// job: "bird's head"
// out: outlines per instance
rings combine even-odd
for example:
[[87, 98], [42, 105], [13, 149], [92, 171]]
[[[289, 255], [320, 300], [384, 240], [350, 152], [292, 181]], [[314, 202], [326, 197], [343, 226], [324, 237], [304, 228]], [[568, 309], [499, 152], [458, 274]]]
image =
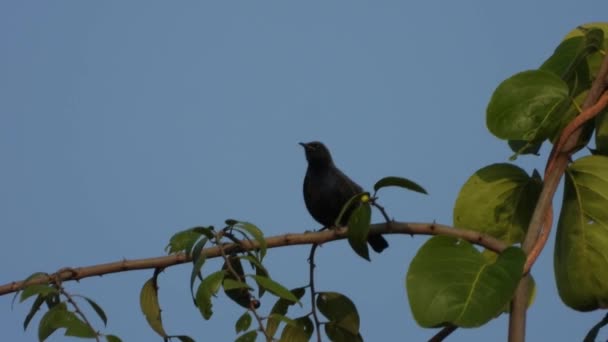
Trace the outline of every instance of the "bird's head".
[[333, 161], [330, 153], [326, 146], [322, 143], [317, 141], [306, 143], [298, 143], [304, 148], [307, 160], [310, 166], [315, 166], [320, 167], [325, 166], [329, 166], [333, 164]]

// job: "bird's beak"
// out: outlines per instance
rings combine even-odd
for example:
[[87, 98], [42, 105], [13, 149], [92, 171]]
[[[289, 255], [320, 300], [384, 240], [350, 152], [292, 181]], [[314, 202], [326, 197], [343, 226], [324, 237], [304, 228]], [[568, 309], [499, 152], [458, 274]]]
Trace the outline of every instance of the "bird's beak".
[[300, 142], [299, 141], [299, 145], [300, 145], [306, 150], [308, 150], [308, 145], [306, 143]]

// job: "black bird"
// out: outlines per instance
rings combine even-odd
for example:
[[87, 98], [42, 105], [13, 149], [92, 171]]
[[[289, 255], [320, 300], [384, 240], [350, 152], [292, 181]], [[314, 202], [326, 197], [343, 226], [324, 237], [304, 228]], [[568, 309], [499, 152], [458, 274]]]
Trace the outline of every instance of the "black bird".
[[[330, 153], [326, 146], [320, 142], [316, 141], [307, 143], [299, 143], [304, 147], [308, 166], [303, 185], [303, 193], [306, 206], [312, 217], [318, 222], [326, 227], [332, 227], [339, 215], [341, 210], [348, 200], [355, 195], [363, 192], [363, 189], [337, 168], [334, 163]], [[374, 251], [379, 253], [388, 247], [388, 242], [380, 235], [368, 236], [368, 242]], [[351, 214], [355, 207], [348, 210], [343, 216], [339, 224], [343, 226], [346, 225]]]

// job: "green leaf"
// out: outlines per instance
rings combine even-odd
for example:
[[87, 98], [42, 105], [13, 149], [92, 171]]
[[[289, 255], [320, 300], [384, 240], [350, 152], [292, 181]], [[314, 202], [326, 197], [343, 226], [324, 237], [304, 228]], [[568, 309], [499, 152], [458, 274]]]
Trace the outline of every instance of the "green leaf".
[[604, 110], [603, 112], [599, 114], [596, 118], [596, 129], [595, 136], [596, 152], [601, 155], [608, 156], [608, 111]]
[[51, 285], [43, 284], [36, 284], [27, 286], [21, 291], [20, 302], [22, 302], [26, 300], [30, 297], [35, 295], [39, 295], [43, 297], [50, 295], [55, 295], [59, 293], [57, 289]]
[[31, 320], [39, 310], [41, 305], [45, 302], [45, 297], [41, 296], [38, 296], [35, 300], [30, 309], [30, 310], [26, 316], [26, 317], [23, 324], [24, 328], [25, 331], [31, 321]]
[[176, 338], [180, 340], [182, 342], [195, 342], [195, 340], [190, 337], [186, 335], [180, 335], [176, 336], [172, 336], [172, 338]]
[[369, 193], [365, 192], [364, 192], [353, 196], [344, 204], [338, 216], [334, 222], [334, 225], [337, 227], [341, 226], [341, 222], [343, 222], [343, 218], [346, 213], [357, 205], [359, 205], [361, 201], [362, 202], [364, 198], [368, 198], [366, 199], [369, 200]]
[[220, 270], [215, 272], [204, 278], [198, 288], [195, 301], [201, 313], [205, 320], [209, 320], [213, 313], [212, 306], [211, 297], [215, 295], [218, 291], [224, 279], [225, 274], [225, 270]]
[[62, 328], [66, 328], [65, 335], [78, 337], [89, 338], [95, 337], [96, 333], [92, 328], [82, 321], [72, 312], [68, 311], [65, 303], [61, 303], [52, 308], [42, 317], [39, 325], [38, 336], [39, 340], [43, 341], [58, 329]]
[[[288, 300], [281, 298], [279, 298], [271, 310], [271, 312], [267, 321], [267, 325], [266, 330], [269, 336], [274, 336], [278, 327], [279, 323], [281, 319], [287, 312], [289, 307], [295, 304], [297, 302]], [[298, 300], [302, 298], [306, 291], [303, 287], [291, 289], [291, 292]]]
[[239, 281], [229, 278], [225, 278], [222, 285], [225, 291], [228, 291], [236, 289], [240, 289], [242, 288], [249, 289], [249, 287], [247, 283]]
[[165, 339], [167, 335], [162, 324], [161, 315], [161, 311], [158, 300], [158, 296], [155, 277], [148, 279], [140, 291], [140, 305], [142, 312], [145, 316], [148, 323], [153, 330], [159, 335]]
[[551, 72], [539, 70], [530, 70], [515, 75], [501, 83], [494, 92], [487, 109], [486, 121], [488, 129], [498, 138], [506, 140], [541, 141], [549, 137], [551, 132], [549, 125], [559, 120], [562, 114], [566, 110], [569, 103], [568, 88], [567, 84], [557, 76]]
[[256, 330], [252, 330], [238, 337], [235, 341], [236, 342], [255, 342], [257, 338], [257, 332]]
[[331, 323], [326, 324], [324, 328], [327, 335], [332, 342], [363, 342], [363, 339], [359, 333], [355, 334], [335, 323], [329, 322]]
[[606, 307], [608, 299], [608, 241], [608, 157], [595, 155], [584, 157], [571, 164], [566, 173], [562, 208], [557, 227], [554, 261], [555, 276], [559, 294], [564, 303], [575, 310], [588, 311]]
[[424, 194], [428, 194], [426, 190], [422, 187], [416, 183], [408, 179], [400, 177], [384, 177], [375, 183], [374, 188], [375, 193], [382, 188], [391, 186], [395, 186], [407, 189]]
[[256, 275], [247, 275], [253, 278], [259, 284], [271, 293], [281, 298], [294, 302], [300, 303], [298, 298], [290, 291], [282, 285], [267, 277]]
[[237, 321], [235, 325], [235, 329], [236, 333], [239, 333], [248, 329], [249, 329], [250, 325], [251, 325], [252, 319], [251, 315], [246, 310]]
[[112, 335], [105, 335], [106, 341], [109, 342], [122, 342], [122, 341], [118, 336]]
[[435, 236], [427, 241], [420, 249], [412, 261], [406, 277], [406, 285], [410, 306], [414, 317], [418, 324], [428, 328], [451, 324], [461, 327], [479, 327], [498, 315], [511, 299], [521, 278], [526, 256], [520, 248], [508, 247], [497, 259], [495, 263], [489, 263], [474, 246], [466, 241], [446, 236]]
[[104, 311], [96, 302], [89, 298], [84, 296], [80, 296], [84, 299], [85, 299], [97, 314], [103, 322], [105, 327], [106, 325], [107, 327], [107, 317]]
[[224, 283], [228, 280], [228, 288], [224, 287], [224, 291], [229, 298], [241, 306], [247, 309], [250, 307], [252, 297], [250, 293], [250, 288], [240, 286], [232, 287], [232, 281], [240, 283], [245, 283], [244, 270], [240, 258], [235, 256], [231, 256], [226, 259], [230, 262], [230, 268], [225, 261], [222, 267], [226, 272]]
[[291, 324], [286, 325], [282, 332], [279, 342], [307, 342], [310, 338], [314, 329], [313, 323], [308, 316], [304, 316], [293, 320]]
[[583, 342], [595, 342], [600, 329], [605, 326], [608, 325], [608, 314], [606, 314], [603, 319], [594, 326], [587, 334]]
[[350, 299], [342, 294], [335, 292], [317, 292], [316, 304], [320, 312], [334, 325], [350, 333], [350, 335], [355, 336], [359, 335], [360, 321], [359, 316], [355, 305]]
[[248, 222], [239, 221], [237, 225], [233, 227], [239, 230], [243, 230], [253, 237], [260, 247], [260, 260], [262, 260], [266, 254], [267, 248], [267, 243], [265, 239], [262, 231], [256, 226]]
[[567, 82], [571, 90], [571, 95], [576, 95], [582, 91], [589, 88], [591, 83], [587, 58], [591, 54], [597, 51], [601, 48], [604, 39], [604, 35], [601, 29], [593, 28], [584, 31], [582, 36], [572, 37], [564, 40], [556, 49], [554, 53], [539, 69], [552, 72]]
[[210, 231], [210, 228], [202, 227], [195, 227], [177, 233], [172, 236], [169, 243], [165, 249], [169, 254], [179, 253], [180, 252], [189, 253], [196, 242], [205, 232]]
[[348, 241], [351, 247], [358, 255], [367, 260], [370, 261], [369, 254], [369, 250], [367, 244], [368, 232], [369, 234], [371, 219], [371, 208], [370, 204], [366, 202], [354, 209], [348, 221], [348, 228], [347, 235]]
[[484, 167], [471, 176], [463, 186], [456, 201], [453, 214], [455, 226], [488, 234], [497, 238], [509, 245], [522, 241], [529, 223], [542, 187], [542, 182], [539, 175], [536, 171], [531, 178], [524, 170], [511, 164], [501, 163]]
[[193, 289], [194, 283], [198, 275], [200, 279], [200, 273], [203, 266], [206, 260], [206, 255], [202, 254], [203, 249], [208, 240], [207, 238], [204, 238], [199, 241], [196, 244], [192, 249], [192, 258], [193, 266], [190, 279], [190, 288], [192, 297], [194, 300], [194, 293]]
[[508, 144], [511, 149], [515, 154], [508, 159], [512, 161], [516, 159], [520, 155], [532, 154], [533, 155], [539, 155], [538, 153], [542, 145], [542, 141], [540, 142], [531, 142], [520, 140], [508, 140]]

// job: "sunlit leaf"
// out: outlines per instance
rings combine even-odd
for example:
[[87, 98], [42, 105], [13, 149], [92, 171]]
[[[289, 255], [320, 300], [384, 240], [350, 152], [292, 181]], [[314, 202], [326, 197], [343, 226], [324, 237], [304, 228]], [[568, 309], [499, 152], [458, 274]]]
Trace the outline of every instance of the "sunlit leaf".
[[456, 201], [453, 214], [455, 226], [461, 228], [482, 232], [500, 239], [509, 245], [522, 241], [541, 191], [542, 183], [539, 174], [535, 172], [531, 177], [523, 169], [511, 164], [501, 163], [484, 167], [471, 176], [463, 186]]
[[162, 337], [167, 337], [167, 335], [162, 324], [161, 315], [161, 311], [158, 300], [158, 296], [155, 278], [150, 278], [143, 286], [140, 293], [140, 305], [142, 312], [145, 316], [148, 323], [153, 330]]
[[462, 327], [478, 327], [497, 316], [511, 299], [521, 278], [526, 256], [520, 248], [510, 247], [503, 251], [494, 264], [489, 262], [469, 242], [446, 236], [435, 236], [427, 241], [420, 249], [412, 261], [407, 274], [406, 285], [411, 310], [417, 323], [423, 327], [434, 327], [450, 324]]
[[490, 132], [500, 139], [508, 140], [541, 141], [549, 137], [552, 130], [551, 124], [559, 120], [562, 114], [569, 107], [568, 85], [556, 75], [551, 72], [539, 70], [532, 70], [516, 74], [501, 83], [494, 92], [487, 109], [486, 123]]

